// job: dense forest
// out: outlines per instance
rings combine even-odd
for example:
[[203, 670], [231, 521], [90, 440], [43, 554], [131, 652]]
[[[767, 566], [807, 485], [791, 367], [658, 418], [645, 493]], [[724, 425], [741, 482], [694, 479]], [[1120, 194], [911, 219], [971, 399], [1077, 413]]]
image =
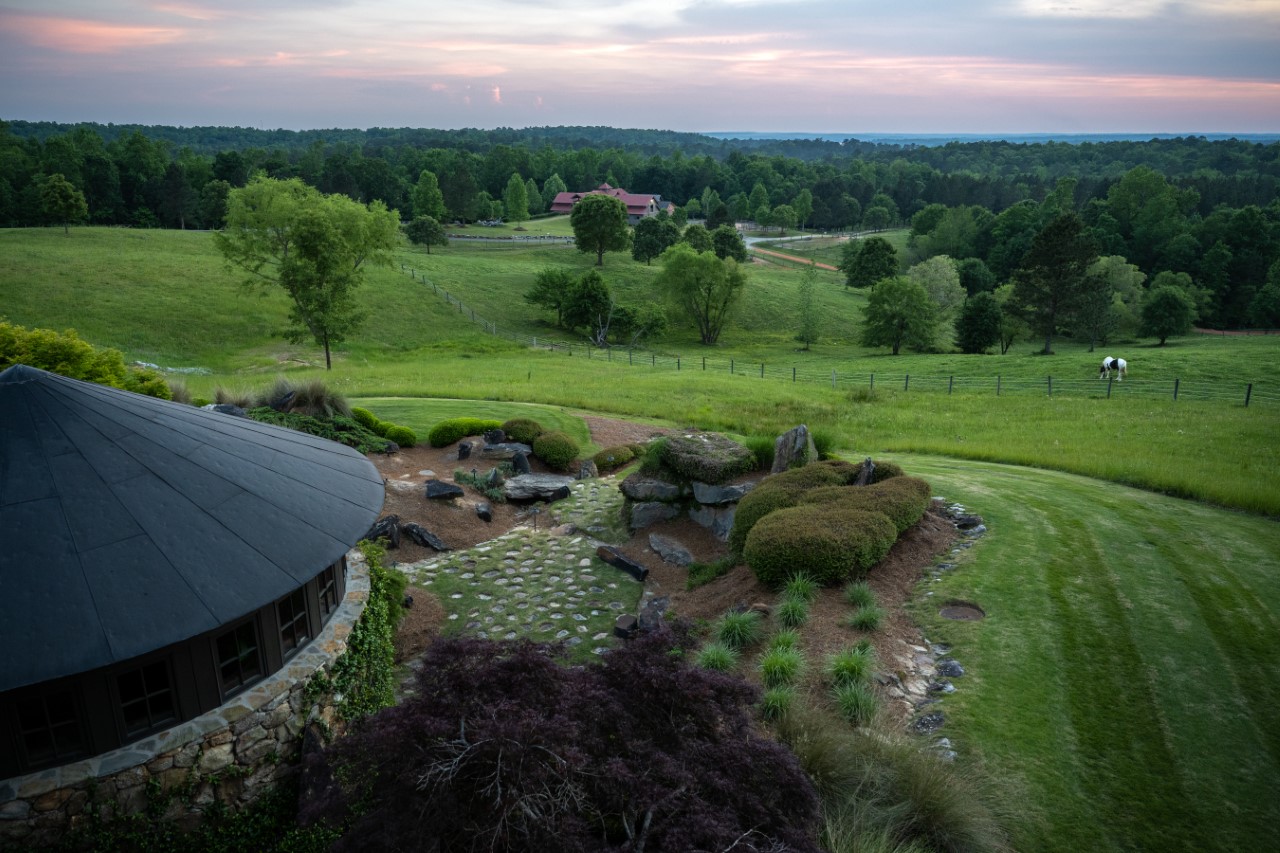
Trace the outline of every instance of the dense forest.
[[[277, 178], [297, 177], [326, 193], [341, 193], [363, 202], [381, 200], [407, 220], [424, 213], [459, 221], [540, 214], [558, 191], [588, 189], [605, 182], [637, 192], [656, 193], [681, 206], [680, 216], [720, 222], [769, 219], [780, 207], [802, 227], [833, 230], [911, 225], [917, 260], [940, 254], [983, 263], [996, 284], [1011, 277], [1039, 231], [1059, 213], [1077, 212], [1101, 255], [1126, 260], [1152, 280], [1161, 273], [1185, 274], [1203, 294], [1199, 323], [1222, 328], [1270, 324], [1258, 296], [1269, 284], [1280, 288], [1280, 145], [1197, 137], [1089, 143], [958, 142], [932, 147], [877, 144], [865, 141], [726, 139], [667, 131], [580, 127], [479, 130], [392, 129], [287, 131], [234, 128], [41, 123], [0, 121], [0, 227], [77, 223], [139, 227], [219, 228], [225, 215], [227, 193], [258, 173]], [[514, 179], [523, 184], [528, 211], [507, 211]]]

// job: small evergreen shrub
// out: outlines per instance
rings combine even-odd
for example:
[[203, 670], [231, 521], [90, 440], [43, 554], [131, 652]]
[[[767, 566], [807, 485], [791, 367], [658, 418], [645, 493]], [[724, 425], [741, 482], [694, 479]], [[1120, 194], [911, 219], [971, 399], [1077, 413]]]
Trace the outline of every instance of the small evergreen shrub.
[[446, 447], [468, 436], [479, 435], [489, 430], [502, 427], [502, 422], [491, 419], [483, 419], [467, 417], [458, 417], [444, 420], [436, 424], [428, 433], [428, 442], [433, 447]]
[[849, 508], [883, 513], [893, 521], [898, 534], [909, 528], [922, 518], [930, 503], [930, 488], [927, 482], [915, 478], [898, 477], [868, 486], [826, 486], [810, 490], [801, 496], [799, 504], [841, 505]]
[[768, 478], [740, 500], [735, 511], [733, 526], [730, 532], [728, 543], [732, 553], [741, 554], [744, 549], [748, 536], [752, 529], [761, 519], [778, 510], [795, 506], [801, 494], [799, 490], [770, 485], [773, 478]]
[[151, 369], [125, 364], [121, 351], [109, 348], [99, 349], [80, 339], [74, 330], [56, 331], [38, 328], [29, 329], [0, 320], [0, 372], [17, 363], [65, 376], [144, 394], [162, 399], [170, 399], [170, 386], [159, 372]]
[[391, 425], [384, 434], [385, 438], [403, 448], [407, 448], [415, 446], [417, 442], [417, 436], [410, 428], [397, 425]]
[[392, 422], [379, 420], [375, 420], [371, 428], [373, 432], [380, 436], [385, 437], [390, 429], [395, 426]]
[[849, 616], [847, 622], [850, 627], [858, 630], [869, 631], [878, 630], [887, 613], [876, 603], [859, 608]]
[[360, 407], [352, 407], [351, 414], [352, 419], [366, 428], [372, 430], [374, 426], [379, 420], [372, 412], [367, 409]]
[[349, 418], [338, 416], [331, 418], [317, 418], [295, 413], [286, 413], [264, 406], [247, 410], [246, 415], [253, 420], [285, 427], [342, 443], [364, 453], [383, 452], [387, 446], [387, 441]]
[[851, 683], [861, 683], [869, 680], [877, 664], [874, 649], [869, 642], [861, 641], [853, 646], [829, 657], [826, 663], [825, 673], [834, 687]]
[[774, 459], [776, 439], [768, 436], [753, 435], [745, 438], [744, 443], [755, 457], [757, 470], [767, 470], [771, 469]]
[[865, 607], [877, 604], [876, 596], [866, 581], [857, 581], [849, 584], [845, 587], [844, 594], [845, 601], [854, 607]]
[[697, 657], [697, 663], [701, 668], [722, 672], [729, 672], [736, 666], [739, 659], [739, 653], [737, 649], [720, 642], [714, 642], [706, 645], [701, 649]]
[[768, 688], [792, 685], [798, 678], [803, 668], [803, 657], [798, 649], [775, 648], [768, 651], [760, 659], [759, 666], [763, 684]]
[[648, 476], [656, 476], [662, 470], [662, 459], [667, 438], [659, 438], [646, 446], [643, 453], [638, 455], [641, 461], [640, 472]]
[[774, 721], [787, 714], [795, 700], [796, 694], [795, 688], [789, 685], [783, 685], [770, 688], [763, 693], [760, 707], [762, 717], [767, 721]]
[[808, 603], [804, 598], [787, 597], [776, 607], [776, 615], [779, 623], [787, 628], [797, 628], [807, 620], [809, 609]]
[[713, 629], [714, 636], [722, 643], [734, 649], [741, 649], [752, 645], [760, 638], [761, 630], [761, 614], [756, 611], [744, 611], [736, 613], [727, 613], [718, 620]]
[[864, 683], [844, 683], [833, 689], [833, 697], [840, 714], [846, 720], [856, 726], [865, 726], [872, 722], [878, 710], [878, 700], [872, 688]]
[[680, 478], [712, 484], [724, 483], [753, 469], [756, 463], [755, 455], [746, 447], [722, 435], [711, 433], [669, 436], [662, 445], [661, 460], [663, 466]]
[[528, 418], [514, 418], [502, 423], [500, 427], [510, 441], [531, 445], [536, 439], [547, 431], [538, 421]]
[[897, 532], [890, 520], [881, 513], [847, 508], [838, 504], [799, 506], [777, 510], [758, 521], [747, 536], [742, 555], [757, 578], [769, 587], [778, 588], [799, 571], [806, 571], [820, 584], [828, 586], [860, 577], [886, 555], [896, 539]]
[[562, 471], [567, 470], [578, 455], [580, 448], [577, 442], [569, 435], [560, 431], [553, 431], [542, 434], [534, 440], [532, 447], [534, 454], [551, 468]]
[[796, 598], [811, 602], [816, 599], [819, 591], [819, 586], [814, 579], [801, 571], [786, 582], [783, 594], [789, 598]]
[[614, 446], [600, 451], [592, 458], [599, 471], [609, 471], [614, 470], [625, 465], [634, 459], [634, 454], [629, 446]]

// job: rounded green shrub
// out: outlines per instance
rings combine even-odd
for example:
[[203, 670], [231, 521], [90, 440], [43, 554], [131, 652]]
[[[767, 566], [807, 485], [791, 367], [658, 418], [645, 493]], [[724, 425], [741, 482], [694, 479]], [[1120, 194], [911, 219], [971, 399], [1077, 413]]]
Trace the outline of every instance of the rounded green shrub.
[[500, 427], [509, 439], [515, 442], [532, 445], [535, 439], [548, 431], [538, 421], [528, 418], [515, 418], [502, 423]]
[[878, 483], [892, 478], [904, 476], [904, 471], [900, 466], [894, 463], [885, 461], [877, 461], [873, 460], [874, 468], [872, 476], [872, 483]]
[[385, 438], [389, 430], [393, 428], [395, 424], [389, 421], [375, 420], [374, 423], [368, 428], [373, 432], [378, 435]]
[[863, 487], [855, 486], [826, 486], [810, 490], [801, 496], [798, 505], [839, 505], [869, 511], [881, 512], [892, 520], [899, 534], [914, 525], [924, 514], [930, 502], [930, 487], [926, 481], [903, 476]]
[[385, 432], [384, 437], [393, 442], [402, 448], [407, 448], [415, 446], [417, 442], [417, 436], [410, 428], [397, 425], [391, 425]]
[[606, 448], [597, 453], [593, 458], [598, 470], [603, 471], [609, 471], [621, 467], [634, 459], [634, 454], [629, 446], [624, 445]]
[[777, 589], [798, 572], [806, 572], [821, 585], [833, 585], [861, 576], [887, 554], [898, 534], [892, 522], [881, 513], [848, 508], [838, 504], [820, 504], [792, 507], [775, 511], [757, 522], [747, 536], [743, 551], [747, 564], [762, 583]]
[[351, 410], [351, 417], [358, 423], [371, 431], [379, 419], [369, 410], [361, 407], [353, 407]]
[[560, 431], [550, 431], [542, 434], [535, 439], [532, 446], [533, 453], [551, 468], [558, 470], [567, 470], [578, 455], [580, 449], [578, 443], [569, 435]]
[[467, 417], [460, 417], [447, 419], [436, 424], [428, 434], [428, 442], [433, 447], [444, 447], [452, 444], [468, 436], [479, 435], [488, 430], [501, 428], [502, 422], [491, 419], [483, 419]]
[[771, 484], [771, 478], [765, 480], [762, 484], [744, 496], [738, 503], [728, 541], [729, 546], [734, 553], [742, 553], [750, 531], [759, 520], [778, 510], [795, 506], [803, 490], [775, 486]]

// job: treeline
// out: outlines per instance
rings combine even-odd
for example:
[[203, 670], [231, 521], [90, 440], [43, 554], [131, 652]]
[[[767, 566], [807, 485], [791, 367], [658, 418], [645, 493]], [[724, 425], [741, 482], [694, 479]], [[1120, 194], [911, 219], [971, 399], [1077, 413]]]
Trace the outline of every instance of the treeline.
[[381, 201], [407, 221], [424, 214], [443, 220], [520, 219], [546, 211], [557, 191], [590, 189], [604, 182], [636, 192], [655, 193], [679, 205], [681, 217], [706, 219], [709, 226], [745, 220], [827, 230], [886, 227], [911, 222], [933, 254], [982, 259], [1000, 281], [1015, 269], [1042, 219], [1027, 212], [1044, 206], [1080, 212], [1106, 254], [1124, 257], [1151, 278], [1162, 272], [1185, 273], [1218, 296], [1202, 321], [1225, 327], [1249, 324], [1248, 308], [1280, 253], [1280, 145], [1197, 138], [1072, 144], [973, 142], [921, 147], [815, 140], [723, 140], [687, 133], [588, 127], [475, 130], [385, 129], [300, 131], [0, 122], [0, 227], [77, 222], [138, 227], [221, 228], [228, 194], [255, 174], [284, 179], [297, 177], [327, 194], [341, 193], [362, 202]]

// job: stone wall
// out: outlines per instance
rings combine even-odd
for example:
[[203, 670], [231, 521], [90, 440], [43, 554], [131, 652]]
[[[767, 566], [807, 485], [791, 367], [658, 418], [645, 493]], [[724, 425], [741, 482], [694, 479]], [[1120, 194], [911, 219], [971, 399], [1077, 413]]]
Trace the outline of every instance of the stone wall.
[[68, 832], [86, 824], [93, 809], [104, 817], [142, 813], [157, 795], [168, 801], [164, 819], [193, 826], [214, 801], [234, 811], [254, 801], [279, 781], [295, 773], [306, 725], [314, 719], [332, 727], [336, 715], [328, 696], [319, 696], [319, 704], [305, 694], [308, 680], [319, 671], [327, 672], [346, 648], [347, 639], [369, 596], [369, 574], [362, 553], [353, 550], [348, 556], [347, 590], [343, 602], [318, 637], [270, 677], [206, 714], [116, 750], [59, 767], [0, 781], [0, 849], [15, 844], [38, 846], [57, 842]]

